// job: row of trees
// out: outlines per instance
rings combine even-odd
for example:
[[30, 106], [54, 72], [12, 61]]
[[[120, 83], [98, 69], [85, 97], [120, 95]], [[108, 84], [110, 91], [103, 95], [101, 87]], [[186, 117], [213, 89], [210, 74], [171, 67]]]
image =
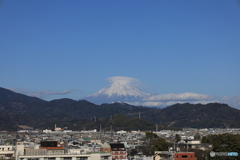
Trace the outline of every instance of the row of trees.
[[202, 143], [208, 143], [212, 144], [212, 151], [217, 152], [237, 152], [238, 154], [238, 156], [217, 156], [211, 157], [209, 154], [208, 157], [211, 160], [239, 160], [240, 158], [240, 136], [239, 134], [235, 135], [226, 133], [226, 134], [213, 135], [209, 135], [202, 138]]

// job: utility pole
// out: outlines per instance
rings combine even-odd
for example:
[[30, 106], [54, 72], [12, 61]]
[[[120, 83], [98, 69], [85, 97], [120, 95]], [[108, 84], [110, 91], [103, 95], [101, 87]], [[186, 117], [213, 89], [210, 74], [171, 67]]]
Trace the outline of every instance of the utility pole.
[[112, 125], [110, 125], [110, 135], [112, 135]]

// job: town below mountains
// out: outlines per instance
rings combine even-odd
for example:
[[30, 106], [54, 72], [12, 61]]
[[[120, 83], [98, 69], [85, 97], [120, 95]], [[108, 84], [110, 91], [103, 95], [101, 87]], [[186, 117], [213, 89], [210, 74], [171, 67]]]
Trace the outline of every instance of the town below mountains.
[[48, 101], [14, 92], [4, 88], [0, 88], [0, 131], [15, 131], [23, 128], [22, 126], [28, 127], [34, 129], [53, 129], [55, 124], [63, 128], [65, 127], [72, 130], [82, 130], [99, 129], [108, 131], [111, 129], [116, 131], [119, 130], [155, 130], [157, 125], [159, 129], [167, 129], [178, 130], [182, 128], [240, 128], [240, 110], [231, 107], [226, 104], [214, 103], [210, 103], [205, 105], [201, 104], [191, 104], [187, 103], [183, 104], [177, 104], [164, 108], [153, 108], [141, 106], [135, 106], [125, 103], [106, 103], [99, 105], [83, 100], [78, 101], [70, 99], [60, 99]]

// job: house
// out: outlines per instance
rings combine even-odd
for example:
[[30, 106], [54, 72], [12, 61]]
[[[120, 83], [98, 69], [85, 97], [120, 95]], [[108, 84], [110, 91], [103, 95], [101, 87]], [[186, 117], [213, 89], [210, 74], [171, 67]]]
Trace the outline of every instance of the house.
[[14, 151], [13, 146], [9, 145], [0, 145], [0, 159], [8, 159], [13, 158], [14, 154]]
[[61, 146], [59, 142], [55, 141], [42, 141], [40, 147], [36, 149], [44, 149], [46, 150], [48, 154], [64, 154], [65, 148]]
[[102, 146], [100, 151], [102, 152], [106, 152], [111, 153], [111, 148], [109, 144], [105, 142]]
[[112, 143], [114, 144], [110, 144], [111, 150], [112, 159], [115, 160], [127, 160], [127, 154], [128, 156], [127, 151], [125, 147], [124, 144], [120, 143]]
[[167, 151], [155, 151], [155, 153], [153, 157], [153, 160], [197, 160], [196, 156], [195, 158], [195, 153], [193, 152], [183, 152]]
[[174, 153], [174, 160], [197, 160], [196, 156], [195, 158], [195, 153], [193, 152], [176, 152], [178, 153]]

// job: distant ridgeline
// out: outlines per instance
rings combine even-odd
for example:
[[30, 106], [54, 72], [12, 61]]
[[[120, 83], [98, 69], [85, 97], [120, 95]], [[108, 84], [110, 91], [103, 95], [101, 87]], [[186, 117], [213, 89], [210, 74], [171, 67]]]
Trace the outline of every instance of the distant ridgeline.
[[199, 104], [191, 104], [187, 103], [183, 104], [177, 104], [161, 109], [130, 105], [126, 103], [116, 103], [96, 105], [85, 100], [76, 101], [71, 99], [61, 99], [49, 101], [45, 101], [35, 97], [31, 97], [21, 94], [13, 92], [4, 88], [0, 88], [0, 130], [16, 130], [20, 129], [19, 126], [24, 125], [39, 129], [54, 128], [54, 123], [61, 127], [68, 127], [68, 129], [76, 130], [89, 129], [99, 129], [99, 125], [101, 124], [103, 130], [108, 130], [111, 125], [115, 131], [120, 129], [131, 130], [155, 130], [155, 124], [158, 124], [159, 129], [168, 127], [177, 128], [187, 127], [200, 128], [231, 127], [240, 127], [240, 110], [232, 108], [225, 104], [215, 103], [210, 103], [205, 105]]

